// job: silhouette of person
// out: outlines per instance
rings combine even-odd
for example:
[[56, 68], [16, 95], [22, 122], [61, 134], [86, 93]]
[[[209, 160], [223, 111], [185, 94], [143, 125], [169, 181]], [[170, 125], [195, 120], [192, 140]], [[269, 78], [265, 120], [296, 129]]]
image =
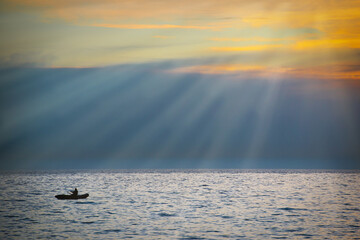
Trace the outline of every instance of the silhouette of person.
[[76, 187], [74, 191], [71, 191], [73, 196], [77, 196], [78, 195], [78, 191]]

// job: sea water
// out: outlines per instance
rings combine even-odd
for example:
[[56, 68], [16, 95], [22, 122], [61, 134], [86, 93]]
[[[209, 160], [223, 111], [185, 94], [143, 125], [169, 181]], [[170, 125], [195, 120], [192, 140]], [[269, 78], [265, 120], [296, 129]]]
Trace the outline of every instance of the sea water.
[[[60, 171], [38, 172], [4, 172], [0, 174], [0, 239], [181, 239], [360, 239], [360, 171], [269, 170], [124, 170], [108, 171]], [[90, 193], [89, 198], [80, 200], [58, 200], [53, 196], [66, 193], [77, 186], [79, 194]]]

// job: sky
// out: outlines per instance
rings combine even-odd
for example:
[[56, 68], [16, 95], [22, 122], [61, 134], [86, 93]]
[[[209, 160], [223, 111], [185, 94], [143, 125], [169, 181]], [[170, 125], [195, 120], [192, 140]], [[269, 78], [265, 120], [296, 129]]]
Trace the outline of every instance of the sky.
[[245, 1], [241, 0], [204, 0], [188, 1], [158, 0], [154, 1], [74, 0], [53, 1], [49, 0], [0, 0], [0, 169], [95, 168], [349, 168], [360, 168], [360, 2], [353, 0], [310, 1], [278, 0]]

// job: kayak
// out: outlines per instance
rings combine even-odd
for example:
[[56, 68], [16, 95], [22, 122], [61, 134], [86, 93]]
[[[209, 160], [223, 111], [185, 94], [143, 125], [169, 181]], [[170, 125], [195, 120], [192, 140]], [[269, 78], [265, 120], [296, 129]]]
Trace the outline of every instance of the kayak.
[[77, 200], [75, 199], [84, 199], [88, 197], [89, 195], [87, 192], [86, 194], [78, 195], [74, 196], [76, 195], [67, 195], [61, 194], [63, 195], [57, 195], [55, 196], [56, 198], [61, 200], [65, 200], [69, 199], [69, 200], [73, 199]]

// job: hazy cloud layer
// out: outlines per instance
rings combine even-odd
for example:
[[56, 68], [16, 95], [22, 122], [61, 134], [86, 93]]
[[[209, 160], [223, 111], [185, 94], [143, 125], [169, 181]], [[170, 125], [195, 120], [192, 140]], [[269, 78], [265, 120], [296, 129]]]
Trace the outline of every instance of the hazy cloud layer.
[[259, 77], [241, 78], [228, 74], [171, 73], [171, 69], [177, 68], [182, 62], [163, 62], [155, 64], [138, 64], [99, 68], [79, 69], [50, 69], [18, 68], [2, 69], [0, 86], [1, 106], [0, 168], [93, 167], [121, 167], [125, 168], [160, 167], [216, 167], [343, 168], [360, 167], [359, 91], [347, 85], [331, 85], [331, 81], [290, 79], [267, 80]]

